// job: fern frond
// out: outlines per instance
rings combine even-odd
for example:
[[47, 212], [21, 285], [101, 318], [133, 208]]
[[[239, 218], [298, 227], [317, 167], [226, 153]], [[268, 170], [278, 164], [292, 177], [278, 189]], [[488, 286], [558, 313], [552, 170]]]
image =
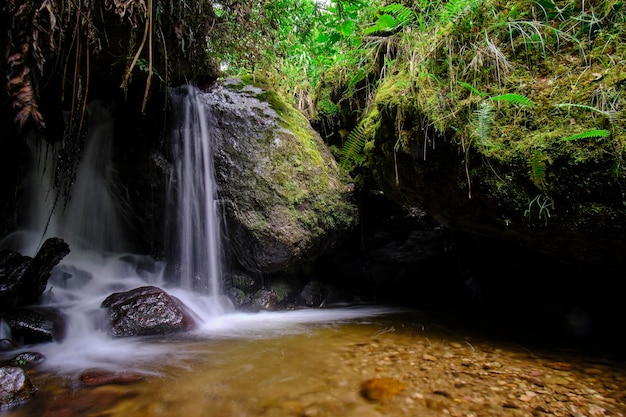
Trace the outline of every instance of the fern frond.
[[397, 3], [393, 3], [388, 5], [381, 7], [381, 12], [385, 13], [389, 13], [396, 16], [397, 21], [404, 24], [408, 23], [416, 18], [415, 13], [411, 9], [407, 7], [402, 4]]
[[390, 32], [401, 28], [415, 21], [417, 17], [413, 10], [401, 4], [394, 3], [381, 7], [380, 10], [383, 14], [379, 15], [375, 23], [371, 26], [365, 29], [365, 34], [368, 35], [378, 32]]
[[539, 150], [535, 150], [531, 156], [529, 163], [530, 167], [530, 178], [535, 185], [540, 189], [542, 189], [545, 182], [546, 169], [545, 160], [544, 154]]
[[472, 85], [461, 81], [457, 81], [457, 85], [458, 84], [463, 87], [470, 89], [472, 92], [480, 96], [481, 97], [485, 97], [488, 95], [485, 93], [483, 93], [479, 91], [473, 86]]
[[508, 103], [521, 105], [528, 106], [532, 106], [535, 104], [529, 99], [525, 95], [516, 94], [504, 94], [500, 95], [491, 97], [491, 101], [503, 101]]
[[583, 132], [561, 139], [561, 141], [571, 141], [580, 139], [597, 138], [608, 137], [610, 133], [608, 130], [590, 130]]
[[441, 25], [445, 25], [449, 23], [454, 23], [458, 20], [463, 18], [479, 5], [481, 0], [450, 0], [445, 5], [439, 17]]
[[481, 145], [488, 146], [489, 130], [491, 124], [492, 118], [491, 111], [491, 107], [488, 103], [483, 101], [478, 109], [474, 111], [475, 120], [474, 123], [475, 128], [474, 131], [476, 137]]
[[358, 125], [350, 132], [343, 145], [341, 152], [341, 161], [340, 165], [346, 170], [351, 164], [355, 164], [362, 160], [363, 155], [363, 151], [365, 144], [369, 138], [365, 121]]

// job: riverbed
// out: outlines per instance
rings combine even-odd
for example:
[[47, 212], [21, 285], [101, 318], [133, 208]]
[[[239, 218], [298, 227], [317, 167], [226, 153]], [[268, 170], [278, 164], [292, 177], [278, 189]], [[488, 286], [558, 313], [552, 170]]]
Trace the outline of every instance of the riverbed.
[[392, 416], [626, 416], [626, 365], [620, 360], [599, 354], [589, 355], [570, 349], [506, 342], [471, 332], [448, 327], [447, 323], [423, 312], [403, 311], [339, 309], [326, 317], [313, 310], [250, 314], [235, 314], [212, 323], [200, 331], [174, 337], [151, 337], [126, 340], [118, 353], [113, 349], [108, 360], [90, 364], [77, 357], [75, 366], [60, 368], [43, 365], [28, 372], [37, 390], [35, 401], [0, 413], [1, 417], [117, 417], [298, 416], [302, 417], [341, 416], [367, 417]]

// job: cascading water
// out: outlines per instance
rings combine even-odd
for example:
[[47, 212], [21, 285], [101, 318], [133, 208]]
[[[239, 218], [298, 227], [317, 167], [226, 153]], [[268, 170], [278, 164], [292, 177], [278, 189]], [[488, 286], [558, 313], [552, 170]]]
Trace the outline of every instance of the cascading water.
[[180, 286], [184, 289], [209, 296], [209, 300], [205, 305], [214, 315], [223, 313], [231, 308], [232, 304], [222, 293], [223, 270], [222, 266], [221, 223], [220, 209], [215, 178], [213, 158], [213, 143], [214, 121], [208, 108], [202, 101], [202, 97], [198, 89], [192, 86], [184, 86], [171, 91], [172, 108], [177, 110], [174, 116], [172, 131], [172, 150], [175, 177], [170, 181], [169, 193], [176, 204], [173, 210], [174, 227], [172, 251], [173, 273], [177, 274]]
[[180, 112], [175, 119], [172, 132], [173, 140], [173, 157], [175, 168], [175, 176], [169, 189], [176, 201], [174, 259], [180, 278], [181, 287], [216, 296], [221, 293], [221, 259], [220, 228], [218, 210], [217, 192], [215, 184], [211, 140], [211, 123], [195, 87], [187, 86], [172, 91], [171, 98], [173, 108], [178, 108]]
[[[112, 162], [113, 120], [111, 110], [96, 103], [90, 103], [91, 113], [88, 136], [71, 201], [65, 211], [58, 209], [47, 227], [47, 217], [52, 205], [49, 179], [40, 171], [34, 172], [30, 186], [28, 230], [19, 232], [0, 241], [0, 248], [12, 248], [32, 257], [40, 244], [49, 236], [61, 237], [69, 243], [71, 251], [53, 271], [41, 304], [61, 311], [66, 318], [65, 337], [62, 342], [37, 345], [36, 349], [47, 357], [43, 366], [65, 372], [77, 371], [91, 367], [132, 369], [172, 351], [175, 347], [147, 342], [139, 338], [112, 338], [101, 321], [103, 310], [100, 305], [109, 294], [148, 285], [161, 286], [193, 310], [199, 320], [197, 333], [233, 337], [257, 337], [291, 332], [303, 323], [338, 320], [377, 314], [381, 311], [347, 310], [271, 313], [245, 313], [235, 312], [229, 299], [222, 294], [222, 257], [219, 203], [213, 169], [212, 140], [215, 126], [206, 94], [191, 85], [171, 90], [172, 110], [172, 134], [174, 167], [167, 200], [174, 203], [168, 217], [175, 220], [171, 223], [172, 257], [165, 280], [165, 265], [146, 256], [121, 252], [126, 248], [120, 200], [117, 196]], [[0, 322], [0, 334], [8, 335], [8, 327]], [[51, 164], [35, 164], [40, 167]]]

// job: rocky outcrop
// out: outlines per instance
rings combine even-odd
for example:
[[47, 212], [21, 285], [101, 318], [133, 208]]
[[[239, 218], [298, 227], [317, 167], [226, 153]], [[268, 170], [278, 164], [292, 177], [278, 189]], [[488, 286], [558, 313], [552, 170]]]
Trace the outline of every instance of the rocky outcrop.
[[70, 252], [69, 246], [61, 238], [48, 238], [41, 247], [33, 259], [10, 250], [4, 250], [0, 252], [0, 309], [6, 311], [15, 306], [31, 304], [36, 303], [44, 292], [53, 267], [57, 265], [63, 257]]
[[203, 98], [214, 118], [217, 151], [215, 156], [216, 174], [227, 219], [230, 245], [240, 264], [249, 270], [268, 272], [292, 267], [302, 260], [332, 248], [342, 234], [356, 224], [357, 210], [352, 201], [348, 178], [342, 174], [327, 147], [309, 124], [305, 117], [270, 91], [253, 86], [237, 79], [232, 79], [213, 86]]
[[104, 300], [101, 306], [107, 309], [107, 316], [110, 326], [109, 330], [112, 335], [120, 337], [164, 334], [180, 332], [190, 330], [195, 326], [195, 321], [191, 313], [181, 301], [159, 288], [151, 286], [144, 286], [125, 292], [112, 294]]

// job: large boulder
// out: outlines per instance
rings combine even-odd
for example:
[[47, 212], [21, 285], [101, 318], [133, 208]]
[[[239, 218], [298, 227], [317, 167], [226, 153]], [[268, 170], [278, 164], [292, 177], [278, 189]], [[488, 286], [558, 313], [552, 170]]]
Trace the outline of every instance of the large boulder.
[[111, 334], [118, 337], [132, 336], [166, 334], [192, 330], [196, 323], [190, 310], [179, 300], [157, 287], [151, 286], [144, 286], [125, 292], [111, 294], [103, 302], [101, 307], [106, 308]]
[[18, 405], [27, 401], [34, 397], [35, 390], [25, 371], [21, 367], [8, 366], [0, 367], [0, 410]]
[[215, 159], [216, 175], [227, 218], [231, 247], [240, 264], [249, 270], [268, 272], [295, 266], [302, 260], [330, 250], [342, 235], [357, 224], [357, 209], [351, 198], [349, 178], [342, 173], [327, 147], [302, 114], [284, 102], [271, 91], [247, 84], [239, 79], [229, 79], [211, 87], [202, 97], [214, 120], [215, 128], [213, 132], [217, 145]]

